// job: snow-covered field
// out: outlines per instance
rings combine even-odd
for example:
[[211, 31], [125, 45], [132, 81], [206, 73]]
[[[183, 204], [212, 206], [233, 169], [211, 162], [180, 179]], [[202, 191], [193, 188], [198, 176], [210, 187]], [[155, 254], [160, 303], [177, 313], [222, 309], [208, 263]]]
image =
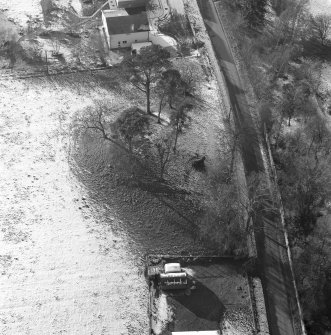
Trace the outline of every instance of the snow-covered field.
[[[22, 80], [16, 79], [1, 80], [0, 98], [2, 105], [0, 117], [0, 241], [1, 245], [0, 258], [0, 334], [8, 335], [73, 334], [103, 334], [142, 335], [148, 333], [147, 298], [147, 285], [143, 274], [144, 266], [144, 255], [149, 252], [172, 253], [203, 251], [198, 240], [180, 226], [181, 218], [156, 198], [138, 189], [132, 193], [121, 188], [113, 188], [109, 175], [103, 170], [99, 171], [91, 157], [81, 158], [90, 164], [91, 171], [76, 171], [82, 168], [72, 163], [70, 128], [74, 113], [93, 103], [93, 99], [116, 99], [126, 104], [125, 98], [116, 96], [107, 86], [111, 79], [107, 77], [102, 85], [87, 73], [54, 77]], [[78, 178], [84, 174], [84, 184]]]
[[26, 25], [27, 19], [28, 21], [28, 16], [37, 17], [42, 17], [42, 9], [40, 4], [40, 0], [0, 0], [0, 6], [1, 10], [6, 12], [7, 17], [14, 19], [14, 21], [23, 26]]
[[330, 13], [331, 15], [331, 0], [310, 0], [311, 11], [313, 15], [319, 14], [323, 13], [322, 14]]
[[[147, 322], [146, 297], [146, 287], [144, 279], [134, 263], [136, 259], [129, 251], [126, 239], [112, 231], [111, 223], [116, 220], [112, 211], [90, 206], [82, 188], [70, 172], [68, 161], [69, 139], [67, 131], [72, 113], [91, 102], [91, 97], [84, 97], [71, 88], [41, 80], [23, 81], [12, 81], [1, 82], [0, 98], [2, 103], [1, 116], [0, 151], [1, 155], [0, 202], [1, 247], [0, 262], [0, 334], [145, 334]], [[104, 222], [94, 219], [94, 212], [103, 213]]]

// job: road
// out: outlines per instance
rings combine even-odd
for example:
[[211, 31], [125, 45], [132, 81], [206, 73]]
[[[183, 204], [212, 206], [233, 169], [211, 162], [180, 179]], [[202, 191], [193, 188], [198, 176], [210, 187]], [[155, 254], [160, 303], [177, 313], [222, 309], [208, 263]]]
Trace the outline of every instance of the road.
[[[297, 335], [302, 333], [296, 299], [292, 275], [286, 249], [285, 238], [282, 223], [278, 214], [270, 216], [259, 217], [254, 223], [257, 242], [257, 249], [260, 269], [267, 310], [267, 315], [271, 335]], [[256, 132], [245, 95], [245, 90], [240, 78], [230, 46], [220, 18], [217, 12], [214, 1], [209, 0], [197, 0], [215, 52], [225, 79], [234, 116], [236, 126], [242, 135], [241, 148], [245, 170], [247, 175], [254, 171], [263, 171], [262, 159]]]

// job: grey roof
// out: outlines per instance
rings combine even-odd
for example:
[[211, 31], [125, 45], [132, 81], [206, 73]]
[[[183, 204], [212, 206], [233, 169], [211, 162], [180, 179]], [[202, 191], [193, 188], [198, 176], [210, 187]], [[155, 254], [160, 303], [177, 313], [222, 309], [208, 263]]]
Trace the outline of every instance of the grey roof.
[[127, 34], [139, 31], [145, 31], [149, 30], [149, 25], [147, 16], [146, 12], [134, 15], [111, 17], [106, 18], [109, 35], [122, 34]]

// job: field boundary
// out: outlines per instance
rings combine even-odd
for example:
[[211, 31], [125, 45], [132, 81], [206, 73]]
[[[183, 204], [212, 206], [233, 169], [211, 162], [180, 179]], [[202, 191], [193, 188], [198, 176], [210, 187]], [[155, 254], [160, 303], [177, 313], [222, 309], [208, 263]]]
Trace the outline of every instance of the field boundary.
[[8, 73], [3, 73], [4, 70], [0, 70], [0, 80], [6, 80], [11, 78], [24, 79], [39, 77], [49, 77], [53, 76], [70, 74], [91, 72], [92, 73], [98, 71], [109, 70], [114, 68], [114, 66], [105, 66], [103, 67], [89, 68], [73, 70], [61, 70], [49, 72], [48, 70], [32, 72], [20, 71], [14, 71], [14, 70]]

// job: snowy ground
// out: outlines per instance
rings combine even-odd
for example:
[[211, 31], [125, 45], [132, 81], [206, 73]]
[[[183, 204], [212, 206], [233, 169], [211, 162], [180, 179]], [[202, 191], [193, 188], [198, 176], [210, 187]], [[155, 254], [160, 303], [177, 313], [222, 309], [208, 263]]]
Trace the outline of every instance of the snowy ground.
[[42, 10], [40, 4], [40, 0], [28, 0], [30, 1], [22, 0], [0, 0], [0, 7], [2, 11], [6, 11], [7, 18], [11, 18], [21, 26], [25, 26], [30, 15], [33, 17], [42, 17]]
[[323, 13], [323, 14], [327, 13], [331, 13], [331, 0], [310, 0], [311, 11], [313, 15], [319, 14]]
[[110, 209], [102, 223], [94, 218], [94, 211], [101, 212], [98, 206], [89, 206], [79, 182], [73, 178], [68, 165], [68, 142], [67, 129], [71, 114], [77, 109], [91, 102], [89, 98], [85, 98], [71, 88], [42, 80], [1, 82], [1, 99], [2, 103], [0, 144], [1, 160], [0, 200], [1, 206], [1, 265], [0, 289], [2, 293], [0, 300], [0, 334], [129, 334], [129, 328], [136, 330], [130, 334], [144, 334], [146, 327], [146, 284], [134, 263], [136, 259], [128, 251], [126, 238], [117, 235], [108, 224], [116, 219]]
[[57, 77], [26, 80], [8, 80], [0, 82], [1, 88], [0, 98], [2, 102], [0, 143], [1, 163], [0, 195], [1, 211], [1, 221], [0, 289], [2, 293], [0, 300], [0, 334], [12, 335], [21, 334], [147, 334], [147, 288], [143, 274], [143, 256], [148, 252], [204, 252], [194, 237], [181, 228], [181, 218], [155, 197], [139, 190], [131, 193], [123, 187], [111, 187], [111, 181], [103, 169], [101, 173], [89, 157], [83, 157], [84, 161], [93, 165], [94, 169], [82, 172], [82, 166], [70, 167], [70, 142], [69, 129], [74, 113], [92, 103], [92, 99], [113, 98], [108, 86], [112, 78], [107, 78], [103, 84], [88, 75], [78, 74]]

